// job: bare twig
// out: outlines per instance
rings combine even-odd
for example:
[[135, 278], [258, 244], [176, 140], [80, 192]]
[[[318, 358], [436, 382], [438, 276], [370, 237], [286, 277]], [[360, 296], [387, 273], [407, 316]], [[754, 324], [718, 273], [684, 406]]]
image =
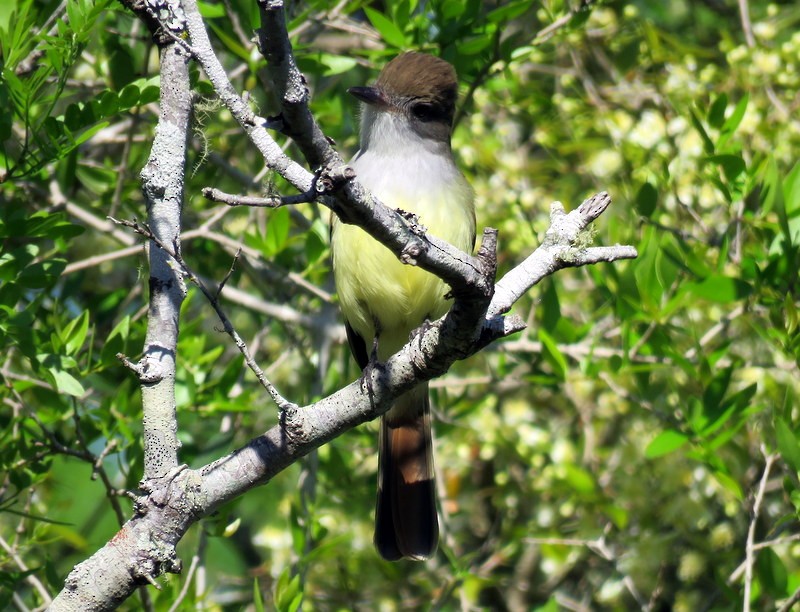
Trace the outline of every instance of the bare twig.
[[782, 545], [800, 540], [800, 533], [796, 533], [794, 534], [760, 542], [753, 545], [753, 550], [758, 551], [763, 549]]
[[281, 411], [296, 407], [296, 405], [284, 398], [266, 376], [251, 354], [246, 344], [235, 329], [219, 303], [219, 292], [222, 288], [216, 291], [210, 290], [202, 280], [192, 271], [183, 258], [181, 253], [174, 248], [165, 244], [152, 232], [148, 226], [135, 222], [112, 219], [113, 222], [132, 229], [137, 233], [149, 239], [160, 249], [167, 253], [178, 265], [187, 278], [200, 289], [216, 313], [223, 325], [224, 331], [230, 336], [245, 359], [246, 363], [260, 383], [273, 399]]
[[575, 7], [548, 26], [539, 31], [535, 36], [532, 44], [538, 45], [548, 40], [560, 29], [569, 24], [575, 15], [584, 10], [588, 10], [594, 0], [582, 0]]
[[[129, 234], [116, 228], [114, 224], [93, 214], [74, 203], [69, 201], [65, 198], [63, 202], [66, 212], [92, 228], [111, 235], [117, 242], [130, 247], [136, 245], [136, 240]], [[59, 204], [58, 199], [52, 198], [55, 205]], [[51, 190], [51, 197], [53, 195]]]
[[[705, 347], [724, 330], [727, 329], [731, 322], [737, 319], [746, 309], [746, 305], [740, 304], [729, 313], [721, 317], [717, 323], [707, 330], [705, 334], [699, 340], [698, 345], [701, 349]], [[693, 360], [697, 355], [698, 351], [698, 347], [691, 347], [684, 355], [686, 359]]]
[[235, 270], [237, 262], [241, 254], [241, 249], [238, 249], [234, 256], [229, 269], [224, 278], [220, 282], [214, 295], [215, 299], [218, 299], [228, 281], [233, 274]]
[[744, 32], [746, 42], [748, 47], [754, 47], [756, 43], [752, 28], [752, 24], [750, 18], [748, 0], [739, 0], [738, 3], [743, 32]]
[[755, 496], [752, 513], [752, 516], [748, 531], [745, 550], [746, 554], [743, 605], [743, 612], [749, 612], [751, 604], [751, 595], [753, 576], [753, 567], [755, 560], [755, 533], [767, 483], [772, 466], [779, 456], [776, 454], [768, 454], [762, 445], [761, 451], [765, 458], [765, 464], [760, 482]]
[[[610, 529], [610, 525], [607, 525], [602, 535], [597, 538], [593, 539], [557, 538], [553, 537], [541, 538], [533, 537], [525, 538], [525, 543], [581, 547], [585, 547], [602, 558], [607, 561], [615, 561], [616, 555], [606, 541], [606, 536]], [[648, 608], [648, 601], [642, 596], [631, 577], [627, 574], [623, 574], [623, 583], [628, 590], [643, 610]]]
[[579, 235], [591, 223], [611, 204], [611, 198], [607, 193], [601, 192], [584, 201], [578, 208], [567, 214], [559, 201], [551, 204], [551, 224], [545, 235], [543, 243], [528, 258], [498, 281], [495, 287], [495, 294], [488, 312], [489, 316], [507, 312], [520, 297], [539, 281], [555, 271], [567, 267], [574, 267], [637, 257], [636, 248], [628, 246], [583, 248], [576, 246]]
[[221, 101], [230, 111], [232, 115], [240, 125], [263, 156], [267, 166], [278, 172], [300, 191], [305, 192], [311, 188], [313, 175], [286, 155], [263, 126], [263, 120], [258, 119], [231, 84], [226, 72], [213, 51], [207, 32], [195, 0], [184, 0], [183, 5], [186, 15], [187, 29], [191, 40], [193, 55], [200, 64], [211, 82]]
[[202, 189], [202, 194], [208, 199], [212, 201], [220, 202], [232, 207], [241, 206], [272, 208], [276, 208], [287, 205], [292, 205], [311, 202], [315, 200], [319, 194], [312, 190], [299, 194], [291, 196], [271, 196], [267, 197], [247, 196], [230, 194], [223, 192], [220, 189], [207, 187]]
[[[291, 134], [313, 167], [317, 167], [313, 160], [333, 160], [318, 173], [319, 196], [343, 221], [360, 225], [404, 261], [436, 274], [452, 286], [454, 306], [443, 318], [421, 327], [399, 352], [365, 373], [361, 379], [307, 407], [297, 407], [281, 397], [263, 375], [219, 305], [217, 297], [188, 267], [182, 257], [178, 233], [166, 238], [153, 224], [170, 222], [180, 231], [180, 217], [174, 217], [176, 199], [169, 200], [173, 208], [152, 214], [146, 225], [118, 221], [153, 241], [149, 253], [161, 252], [161, 261], [174, 271], [173, 281], [181, 287], [185, 275], [201, 289], [262, 384], [281, 408], [279, 424], [236, 451], [195, 471], [175, 464], [171, 455], [165, 463], [172, 468], [165, 473], [145, 473], [141, 497], [136, 499], [134, 515], [113, 539], [70, 573], [58, 602], [74, 602], [80, 589], [103, 598], [104, 607], [118, 605], [142, 581], [154, 582], [159, 574], [180, 571], [175, 546], [192, 524], [226, 502], [269, 479], [305, 455], [349, 429], [383, 414], [397, 397], [422, 382], [444, 374], [456, 360], [470, 356], [497, 338], [519, 330], [524, 324], [519, 317], [502, 316], [527, 289], [558, 269], [637, 256], [632, 246], [587, 248], [588, 239], [580, 233], [611, 203], [607, 194], [597, 194], [567, 216], [560, 205], [553, 206], [551, 227], [537, 253], [499, 281], [493, 302], [497, 232], [487, 228], [478, 255], [473, 257], [426, 235], [417, 222], [380, 204], [355, 181], [327, 139], [316, 130], [307, 107], [307, 91], [292, 58], [281, 0], [261, 0], [262, 21], [270, 30], [272, 42], [261, 43], [266, 56], [285, 59], [270, 63], [285, 120], [292, 129], [306, 131]], [[195, 0], [184, 0], [179, 6], [184, 7], [191, 52], [204, 69], [222, 101], [263, 154], [266, 163], [304, 193], [315, 185], [314, 176], [289, 158], [264, 130], [263, 123], [237, 94], [213, 52]], [[103, 592], [99, 594], [96, 568], [108, 569]], [[482, 567], [489, 568], [502, 557], [494, 554]], [[162, 73], [162, 86], [170, 80]], [[174, 43], [173, 51], [186, 48]], [[183, 176], [184, 168], [173, 170]]]
[[776, 612], [789, 612], [796, 609], [795, 606], [800, 600], [800, 587], [798, 587], [790, 597], [786, 600], [783, 603], [777, 610]]
[[128, 247], [100, 255], [89, 257], [85, 259], [68, 264], [64, 269], [62, 273], [64, 275], [71, 274], [89, 268], [99, 266], [105, 263], [130, 256], [143, 254], [143, 249], [141, 245]]
[[184, 582], [180, 592], [167, 612], [174, 612], [180, 608], [180, 605], [185, 598], [191, 585], [195, 573], [205, 552], [207, 537], [205, 532], [201, 529], [199, 536], [199, 541], [197, 550], [193, 555], [191, 560], [189, 569], [184, 578]]
[[[6, 552], [16, 565], [22, 572], [28, 572], [29, 568], [13, 547], [0, 535], [0, 547]], [[49, 593], [41, 581], [34, 575], [34, 574], [30, 574], [25, 577], [25, 581], [38, 592], [44, 603], [48, 605], [52, 603], [52, 599]]]
[[[747, 46], [752, 49], [756, 47], [756, 42], [750, 17], [748, 0], [739, 0], [738, 3], [741, 22]], [[777, 109], [782, 119], [789, 119], [791, 116], [786, 106], [778, 96], [771, 84], [767, 83], [765, 87], [765, 91], [774, 108]]]

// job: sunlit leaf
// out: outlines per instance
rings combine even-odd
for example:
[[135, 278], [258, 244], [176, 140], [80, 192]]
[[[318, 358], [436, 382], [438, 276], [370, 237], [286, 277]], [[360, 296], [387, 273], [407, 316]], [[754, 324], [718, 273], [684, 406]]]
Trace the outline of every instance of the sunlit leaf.
[[800, 444], [798, 441], [798, 437], [795, 433], [789, 426], [783, 418], [776, 418], [775, 423], [775, 430], [778, 449], [785, 462], [797, 472], [800, 472]]
[[372, 24], [379, 33], [385, 42], [396, 48], [403, 48], [406, 44], [406, 40], [405, 36], [398, 26], [395, 24], [383, 14], [372, 8], [365, 7], [364, 10], [368, 18]]
[[746, 297], [751, 293], [752, 289], [749, 284], [741, 280], [717, 274], [712, 274], [699, 283], [691, 283], [686, 286], [686, 290], [693, 296], [714, 302], [723, 303], [728, 303], [737, 301]]
[[645, 450], [645, 457], [652, 459], [657, 458], [670, 453], [682, 447], [688, 442], [689, 438], [685, 435], [679, 432], [671, 430], [666, 430], [657, 435], [647, 446]]

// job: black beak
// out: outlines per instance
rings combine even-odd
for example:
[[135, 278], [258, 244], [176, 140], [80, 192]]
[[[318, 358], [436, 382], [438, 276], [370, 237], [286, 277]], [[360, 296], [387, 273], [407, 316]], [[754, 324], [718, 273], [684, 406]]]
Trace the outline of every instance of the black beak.
[[361, 86], [357, 87], [351, 87], [346, 91], [364, 103], [372, 105], [385, 106], [389, 104], [388, 98], [382, 90], [376, 87], [366, 86]]

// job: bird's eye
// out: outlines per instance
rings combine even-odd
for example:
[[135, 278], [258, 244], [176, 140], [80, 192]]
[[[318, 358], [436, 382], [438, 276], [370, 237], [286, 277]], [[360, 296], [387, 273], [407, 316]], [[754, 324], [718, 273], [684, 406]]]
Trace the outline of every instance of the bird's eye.
[[412, 106], [411, 110], [414, 116], [421, 121], [426, 122], [434, 120], [440, 117], [441, 113], [437, 109], [435, 105], [427, 102], [418, 102]]

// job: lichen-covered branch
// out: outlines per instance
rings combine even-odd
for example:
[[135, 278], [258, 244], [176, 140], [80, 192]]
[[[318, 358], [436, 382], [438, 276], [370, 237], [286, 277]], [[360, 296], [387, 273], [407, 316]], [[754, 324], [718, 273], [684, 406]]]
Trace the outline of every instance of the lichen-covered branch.
[[[270, 72], [282, 100], [284, 131], [297, 140], [310, 164], [325, 163], [312, 173], [287, 157], [232, 86], [213, 51], [195, 0], [138, 0], [134, 9], [144, 11], [152, 24], [155, 4], [183, 9], [163, 27], [161, 116], [150, 160], [141, 175], [148, 206], [148, 230], [161, 249], [151, 245], [151, 300], [145, 357], [137, 364], [128, 362], [141, 378], [145, 408], [145, 474], [132, 517], [112, 540], [73, 570], [52, 606], [54, 610], [112, 610], [140, 585], [154, 582], [161, 573], [181, 571], [175, 547], [191, 525], [231, 499], [267, 481], [301, 457], [348, 430], [385, 412], [398, 396], [423, 381], [442, 375], [458, 360], [472, 356], [493, 341], [524, 328], [524, 322], [507, 312], [528, 289], [558, 269], [637, 256], [633, 247], [591, 247], [584, 231], [611, 203], [607, 194], [598, 194], [567, 215], [559, 203], [553, 206], [550, 227], [541, 246], [495, 284], [497, 231], [485, 229], [479, 252], [474, 257], [426, 234], [416, 219], [385, 207], [360, 186], [351, 169], [347, 168], [310, 115], [304, 81], [295, 66], [283, 21], [283, 5], [279, 0], [262, 0], [261, 50], [275, 63]], [[186, 54], [200, 62], [221, 99], [263, 155], [267, 164], [305, 194], [313, 192], [345, 222], [358, 224], [405, 261], [437, 274], [449, 284], [455, 301], [447, 315], [416, 330], [408, 344], [386, 362], [367, 369], [364, 378], [311, 405], [299, 407], [285, 401], [278, 424], [243, 447], [197, 470], [178, 465], [174, 389], [175, 358], [179, 308], [185, 290], [180, 265], [180, 235], [185, 149], [191, 107]], [[175, 30], [184, 12], [188, 44]]]
[[[148, 325], [143, 357], [139, 364], [141, 369], [145, 458], [143, 478], [148, 479], [162, 476], [178, 465], [177, 420], [175, 406], [175, 375], [180, 306], [186, 292], [181, 272], [167, 252], [151, 245], [149, 252], [150, 265]], [[183, 204], [186, 149], [192, 105], [192, 96], [189, 84], [188, 58], [181, 46], [172, 44], [161, 48], [161, 86], [160, 115], [149, 160], [141, 172], [142, 183], [147, 207], [148, 224], [160, 241], [180, 248], [181, 214]]]
[[[186, 292], [180, 270], [165, 250], [151, 247], [149, 253], [150, 266], [148, 323], [142, 359], [134, 364], [126, 360], [141, 382], [143, 414], [144, 467], [143, 482], [151, 482], [169, 475], [178, 468], [178, 448], [175, 390], [176, 355], [180, 307]], [[181, 214], [183, 205], [186, 149], [192, 106], [192, 95], [189, 83], [188, 56], [181, 45], [169, 42], [160, 47], [161, 69], [160, 115], [149, 159], [141, 173], [149, 226], [160, 241], [180, 249]], [[50, 610], [94, 610], [111, 609], [123, 601], [140, 585], [149, 582], [165, 571], [175, 571], [175, 552], [158, 536], [159, 530], [145, 529], [135, 519], [126, 523], [114, 539], [94, 555], [74, 568], [67, 578], [64, 588], [51, 605]], [[147, 520], [152, 522], [157, 515], [151, 512]]]
[[488, 312], [489, 317], [508, 312], [516, 301], [531, 288], [547, 276], [560, 269], [568, 267], [577, 267], [596, 263], [635, 258], [638, 254], [633, 246], [589, 247], [586, 240], [580, 239], [585, 229], [605, 211], [612, 201], [608, 193], [601, 192], [587, 199], [576, 209], [567, 214], [559, 201], [551, 204], [551, 224], [546, 233], [542, 245], [520, 264], [504, 276], [496, 285], [494, 298]]

